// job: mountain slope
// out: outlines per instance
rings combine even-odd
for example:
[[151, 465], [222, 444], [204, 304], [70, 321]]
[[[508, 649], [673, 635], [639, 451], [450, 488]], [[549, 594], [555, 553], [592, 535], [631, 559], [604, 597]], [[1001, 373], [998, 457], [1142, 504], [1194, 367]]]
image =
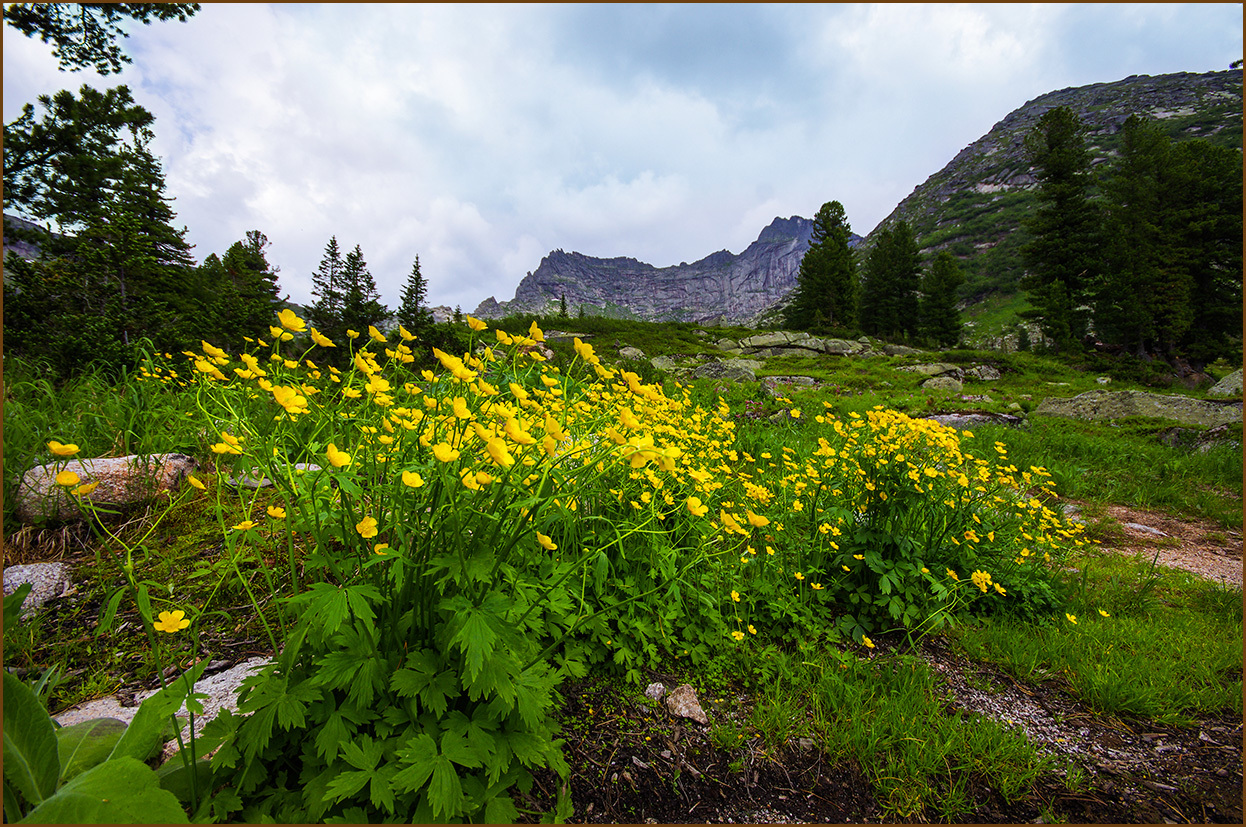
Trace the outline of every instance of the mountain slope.
[[1033, 205], [1035, 180], [1025, 156], [1024, 139], [1044, 112], [1061, 105], [1071, 108], [1086, 123], [1089, 145], [1096, 167], [1105, 164], [1118, 152], [1120, 128], [1132, 113], [1158, 120], [1172, 139], [1201, 138], [1240, 149], [1242, 145], [1242, 71], [1226, 71], [1201, 74], [1181, 73], [1157, 76], [1132, 76], [1121, 81], [1063, 89], [1042, 95], [1013, 111], [913, 191], [866, 238], [861, 249], [868, 250], [881, 230], [904, 218], [913, 229], [921, 249], [928, 255], [945, 248], [960, 258], [967, 278], [961, 294], [972, 303], [994, 292], [1012, 293], [1023, 271], [1018, 250], [1025, 236], [1020, 221]]

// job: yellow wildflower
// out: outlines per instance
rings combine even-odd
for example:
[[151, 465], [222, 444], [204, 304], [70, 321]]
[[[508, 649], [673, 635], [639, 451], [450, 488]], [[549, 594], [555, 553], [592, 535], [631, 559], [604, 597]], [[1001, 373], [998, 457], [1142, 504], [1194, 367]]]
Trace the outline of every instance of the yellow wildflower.
[[377, 521], [374, 517], [366, 516], [355, 526], [358, 533], [365, 539], [370, 539], [374, 537], [378, 534]]
[[334, 467], [343, 467], [349, 465], [352, 460], [351, 456], [347, 452], [339, 450], [332, 442], [326, 448], [327, 458]]
[[416, 472], [404, 471], [402, 473], [402, 480], [403, 484], [409, 487], [416, 488], [423, 486], [424, 482], [420, 474]]
[[746, 510], [746, 517], [751, 526], [758, 528], [764, 527], [770, 523], [770, 521], [767, 517], [756, 514], [750, 510]]
[[185, 612], [179, 609], [174, 611], [161, 611], [158, 619], [153, 625], [156, 630], [168, 633], [175, 633], [189, 626], [191, 622], [185, 618]]
[[731, 634], [733, 638], [737, 641], [742, 641], [745, 637], [744, 633], [738, 630], [734, 630]]
[[1077, 623], [1077, 616], [1069, 613], [1066, 613], [1066, 617], [1071, 624], [1076, 625]]
[[373, 549], [375, 554], [383, 556], [386, 555], [387, 551], [391, 546], [387, 543], [379, 543], [375, 544]]
[[72, 471], [64, 470], [55, 475], [56, 484], [63, 486], [68, 487], [77, 485], [80, 481], [79, 475]]
[[551, 551], [555, 550], [559, 547], [554, 543], [550, 537], [539, 532], [536, 532], [537, 539], [540, 545], [547, 550]]
[[80, 450], [78, 445], [74, 444], [63, 444], [57, 441], [53, 440], [46, 443], [52, 454], [63, 457], [72, 455], [76, 453]]
[[99, 483], [97, 480], [77, 486], [72, 492], [75, 496], [85, 496], [93, 492], [98, 487]]
[[734, 602], [740, 602], [741, 598], [739, 593], [733, 589], [731, 592], [731, 597]]
[[269, 516], [275, 519], [285, 519], [287, 515], [285, 509], [279, 506], [275, 506], [269, 505], [266, 510]]
[[1098, 612], [1101, 616], [1106, 618], [1111, 616], [1110, 615], [1107, 611], [1106, 611], [1102, 609], [1099, 609]]
[[282, 326], [287, 329], [296, 332], [303, 332], [306, 328], [306, 323], [295, 314], [293, 310], [286, 308], [278, 313], [278, 318]]
[[231, 527], [235, 530], [242, 531], [246, 531], [256, 527], [256, 525], [253, 521], [248, 519]]
[[863, 635], [862, 642], [866, 647], [871, 649], [876, 648], [875, 645], [869, 637]]
[[708, 513], [709, 507], [703, 504], [701, 500], [695, 496], [691, 496], [687, 498], [686, 505], [689, 512], [695, 516], [700, 517]]
[[443, 442], [433, 446], [433, 453], [437, 460], [448, 463], [458, 459], [460, 452], [452, 447], [448, 444]]

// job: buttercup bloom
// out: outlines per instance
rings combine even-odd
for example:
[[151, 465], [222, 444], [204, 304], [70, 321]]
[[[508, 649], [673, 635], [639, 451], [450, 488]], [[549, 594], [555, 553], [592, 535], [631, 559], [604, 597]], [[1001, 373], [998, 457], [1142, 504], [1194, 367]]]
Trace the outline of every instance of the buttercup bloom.
[[64, 470], [56, 474], [55, 480], [57, 484], [63, 486], [68, 487], [77, 485], [80, 481], [80, 477], [74, 471]]
[[536, 532], [537, 539], [540, 545], [546, 549], [551, 551], [555, 550], [559, 547], [554, 543], [550, 537], [539, 532]]
[[248, 519], [232, 527], [234, 530], [243, 531], [249, 530], [255, 527], [256, 525], [253, 521]]
[[377, 522], [375, 518], [369, 516], [363, 518], [360, 522], [356, 524], [356, 531], [365, 539], [370, 539], [376, 536], [378, 532], [377, 527]]
[[299, 332], [306, 330], [306, 323], [295, 314], [293, 310], [286, 308], [278, 313], [278, 318], [282, 326], [290, 331]]
[[153, 624], [156, 630], [168, 633], [174, 633], [189, 626], [191, 622], [185, 618], [185, 612], [179, 609], [174, 611], [164, 611], [160, 612], [158, 621]]
[[351, 456], [347, 453], [338, 449], [332, 442], [327, 447], [326, 452], [327, 458], [334, 467], [343, 467], [350, 464], [352, 460]]
[[402, 471], [402, 480], [403, 484], [409, 487], [416, 488], [423, 486], [424, 482], [420, 474], [416, 472]]
[[1077, 623], [1077, 616], [1069, 613], [1066, 613], [1066, 617], [1071, 624], [1076, 625]]
[[270, 506], [267, 507], [267, 512], [269, 516], [275, 519], [285, 519], [287, 515], [284, 508], [277, 506]]
[[80, 450], [78, 445], [74, 444], [63, 444], [57, 441], [53, 440], [46, 443], [49, 449], [55, 456], [70, 456], [76, 453]]

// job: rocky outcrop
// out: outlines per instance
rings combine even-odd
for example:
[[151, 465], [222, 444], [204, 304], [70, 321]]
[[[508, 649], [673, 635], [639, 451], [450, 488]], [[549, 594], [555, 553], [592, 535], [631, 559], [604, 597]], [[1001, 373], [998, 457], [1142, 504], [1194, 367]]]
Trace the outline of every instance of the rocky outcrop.
[[[49, 519], [68, 520], [81, 516], [78, 504], [68, 490], [97, 482], [96, 488], [81, 496], [97, 508], [113, 508], [141, 503], [162, 492], [176, 488], [197, 465], [193, 458], [179, 454], [161, 454], [148, 456], [133, 456], [64, 461], [32, 468], [23, 475], [17, 491], [17, 517], [26, 523]], [[55, 477], [62, 472], [72, 472], [79, 480], [71, 486], [59, 485]]]
[[664, 321], [747, 324], [788, 295], [795, 286], [800, 262], [810, 242], [814, 222], [798, 215], [786, 219], [777, 217], [740, 255], [722, 250], [690, 264], [658, 267], [627, 257], [604, 259], [559, 249], [550, 253], [518, 285], [514, 299], [500, 303], [492, 296], [480, 304], [472, 314], [480, 318], [498, 318], [509, 313], [554, 311], [564, 296], [569, 312]]
[[1084, 419], [1111, 419], [1127, 417], [1151, 417], [1165, 419], [1186, 425], [1210, 427], [1242, 420], [1242, 403], [1216, 402], [1180, 396], [1163, 395], [1137, 391], [1113, 391], [1094, 390], [1070, 398], [1046, 397], [1034, 412], [1035, 415], [1062, 416]]
[[1241, 396], [1242, 392], [1242, 380], [1243, 372], [1240, 368], [1222, 379], [1207, 391], [1208, 395], [1215, 396]]

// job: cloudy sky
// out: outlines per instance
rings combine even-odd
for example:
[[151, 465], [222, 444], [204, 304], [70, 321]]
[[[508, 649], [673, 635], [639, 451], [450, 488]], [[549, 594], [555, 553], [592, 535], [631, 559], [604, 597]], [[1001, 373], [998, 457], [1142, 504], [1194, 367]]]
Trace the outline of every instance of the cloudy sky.
[[124, 47], [134, 61], [120, 76], [58, 72], [49, 46], [3, 27], [3, 115], [7, 123], [39, 95], [63, 88], [129, 86], [136, 100], [156, 116], [154, 147], [197, 258], [223, 251], [252, 228], [266, 233], [282, 287], [295, 302], [310, 303], [311, 276], [331, 235], [346, 251], [359, 244], [386, 303], [395, 308], [415, 255], [428, 282], [430, 303], [473, 308], [487, 296], [510, 299], [520, 279], [555, 247], [599, 257], [630, 256], [661, 266], [696, 260], [723, 248], [739, 253], [775, 216], [812, 216], [825, 201], [840, 200], [856, 233], [866, 234], [917, 186], [1019, 105], [1049, 91], [1135, 75], [1223, 70], [1242, 55], [1242, 8], [1229, 5], [766, 5], [762, 6], [207, 4], [189, 21], [135, 25]]

